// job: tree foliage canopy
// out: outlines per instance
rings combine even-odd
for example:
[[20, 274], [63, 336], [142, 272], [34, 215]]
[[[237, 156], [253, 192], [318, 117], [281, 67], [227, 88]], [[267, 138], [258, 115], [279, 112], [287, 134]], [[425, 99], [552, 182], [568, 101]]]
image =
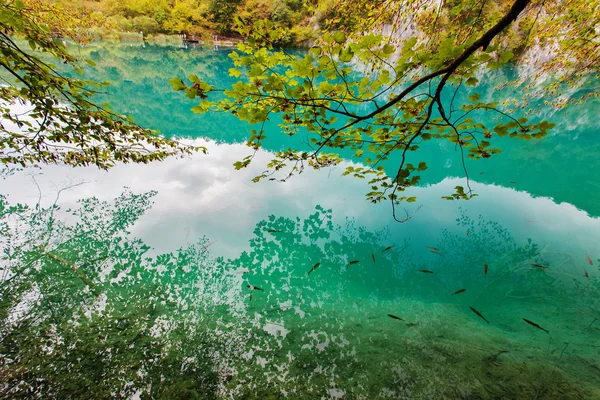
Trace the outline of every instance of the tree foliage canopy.
[[118, 162], [138, 162], [145, 163], [175, 155], [185, 155], [200, 149], [166, 138], [151, 130], [141, 128], [130, 119], [113, 113], [108, 107], [95, 104], [92, 97], [104, 84], [66, 76], [59, 72], [55, 66], [24, 50], [25, 46], [48, 53], [60, 62], [70, 64], [81, 74], [81, 68], [78, 61], [68, 53], [63, 43], [52, 39], [51, 31], [57, 31], [73, 37], [78, 20], [67, 14], [60, 17], [60, 10], [46, 4], [33, 2], [24, 3], [18, 0], [0, 4], [0, 63], [4, 85], [0, 89], [0, 111], [2, 119], [0, 126], [0, 161], [4, 164], [30, 165], [41, 163], [62, 163], [74, 166], [95, 165], [105, 170]]
[[[222, 35], [238, 35], [234, 30], [234, 18], [238, 16], [254, 21], [264, 18], [270, 19], [279, 26], [289, 28], [288, 43], [305, 39], [312, 31], [310, 18], [311, 14], [302, 0], [132, 0], [26, 0], [46, 3], [50, 2], [62, 4], [64, 8], [73, 12], [87, 14], [102, 22], [103, 26], [121, 31], [138, 32], [142, 31], [146, 34], [166, 33], [171, 34], [199, 34], [209, 39], [216, 33]], [[331, 2], [323, 1], [322, 19], [326, 18], [330, 9], [335, 9], [336, 5]], [[96, 34], [112, 36], [113, 30], [94, 29]]]
[[[370, 190], [366, 197], [373, 202], [390, 200], [394, 206], [405, 200], [412, 202], [415, 198], [403, 196], [405, 189], [420, 182], [419, 172], [428, 168], [424, 160], [409, 161], [409, 154], [418, 150], [424, 141], [443, 139], [455, 144], [464, 158], [488, 158], [501, 151], [494, 143], [495, 138], [504, 136], [523, 139], [541, 139], [554, 125], [535, 116], [531, 102], [538, 98], [562, 107], [560, 96], [565, 88], [580, 86], [590, 73], [597, 73], [599, 4], [526, 0], [491, 2], [484, 0], [449, 1], [385, 1], [368, 2], [357, 0], [343, 3], [325, 26], [333, 29], [305, 54], [294, 55], [273, 46], [285, 32], [268, 21], [259, 21], [251, 25], [240, 19], [238, 29], [249, 40], [230, 55], [236, 65], [229, 73], [241, 79], [230, 88], [215, 88], [193, 76], [189, 84], [176, 77], [172, 86], [202, 100], [193, 110], [197, 112], [225, 111], [260, 127], [251, 131], [247, 144], [257, 151], [266, 137], [265, 123], [275, 115], [282, 117], [281, 130], [291, 136], [308, 131], [310, 149], [289, 149], [277, 153], [265, 172], [255, 179], [284, 180], [307, 167], [320, 168], [339, 164], [341, 149], [351, 149], [364, 166], [347, 168], [345, 174], [369, 179]], [[522, 97], [507, 104], [484, 100], [477, 92], [477, 85], [492, 72], [516, 62], [529, 67], [521, 72], [517, 80], [503, 85], [524, 90]], [[473, 196], [466, 167], [467, 187], [458, 186], [447, 199], [467, 199]], [[394, 175], [385, 171], [383, 164], [392, 154], [401, 152], [401, 159]], [[469, 91], [468, 102], [456, 102], [456, 93], [466, 86]], [[484, 114], [489, 114], [498, 121], [492, 126], [481, 121]], [[252, 161], [252, 154], [235, 165], [242, 169]], [[344, 15], [354, 15], [351, 24], [344, 24]], [[276, 178], [275, 172], [287, 171], [283, 179]], [[548, 56], [533, 60], [532, 54]], [[385, 26], [388, 34], [378, 34]]]

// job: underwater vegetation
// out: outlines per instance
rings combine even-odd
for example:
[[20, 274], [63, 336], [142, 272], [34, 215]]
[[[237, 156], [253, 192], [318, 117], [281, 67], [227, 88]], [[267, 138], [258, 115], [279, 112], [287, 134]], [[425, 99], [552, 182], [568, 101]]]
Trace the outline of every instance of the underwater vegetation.
[[438, 242], [422, 246], [409, 237], [394, 237], [388, 229], [373, 231], [357, 225], [353, 219], [334, 225], [331, 211], [318, 206], [306, 219], [271, 215], [257, 224], [247, 250], [234, 258], [212, 257], [208, 237], [168, 254], [148, 255], [150, 248], [128, 232], [150, 207], [156, 192], [137, 194], [127, 190], [112, 202], [83, 198], [74, 209], [10, 204], [5, 196], [0, 199], [1, 262], [0, 267], [0, 396], [6, 398], [75, 398], [306, 399], [419, 399], [423, 398], [474, 399], [591, 399], [600, 397], [600, 285], [596, 263], [587, 256], [556, 253], [530, 239], [522, 244], [499, 223], [463, 214], [456, 222], [458, 230], [443, 231]]

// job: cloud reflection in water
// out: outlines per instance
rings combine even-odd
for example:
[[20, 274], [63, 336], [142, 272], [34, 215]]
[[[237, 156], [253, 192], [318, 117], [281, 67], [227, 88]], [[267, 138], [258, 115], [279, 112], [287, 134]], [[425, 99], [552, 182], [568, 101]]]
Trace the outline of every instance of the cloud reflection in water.
[[[205, 235], [213, 242], [212, 251], [218, 255], [234, 257], [246, 249], [256, 223], [270, 215], [302, 218], [310, 214], [316, 205], [333, 209], [334, 222], [340, 223], [346, 218], [354, 218], [357, 224], [373, 230], [389, 226], [393, 241], [398, 243], [409, 237], [418, 245], [428, 245], [439, 239], [443, 229], [454, 231], [458, 229], [456, 222], [462, 208], [471, 217], [482, 215], [485, 219], [498, 221], [520, 241], [529, 238], [560, 251], [576, 253], [587, 251], [594, 260], [600, 256], [594, 245], [600, 241], [600, 220], [567, 203], [557, 204], [548, 198], [533, 197], [527, 193], [500, 186], [470, 183], [479, 196], [467, 202], [441, 200], [441, 196], [451, 193], [455, 185], [464, 185], [464, 179], [446, 178], [438, 184], [410, 189], [410, 195], [417, 195], [417, 203], [406, 205], [409, 212], [422, 204], [421, 210], [407, 223], [399, 224], [392, 221], [390, 203], [374, 205], [367, 202], [363, 195], [368, 188], [365, 181], [341, 176], [344, 165], [328, 170], [308, 170], [284, 183], [264, 181], [256, 184], [250, 180], [262, 172], [262, 168], [273, 156], [267, 152], [259, 152], [250, 167], [240, 171], [234, 171], [233, 164], [251, 151], [243, 144], [217, 144], [211, 141], [195, 140], [209, 148], [209, 154], [145, 165], [119, 165], [107, 172], [92, 167], [75, 169], [61, 166], [44, 166], [36, 177], [44, 195], [43, 202], [53, 201], [57, 188], [69, 181], [83, 180], [87, 183], [62, 193], [60, 204], [66, 207], [83, 197], [95, 196], [102, 200], [112, 199], [122, 192], [124, 185], [136, 192], [158, 190], [154, 206], [134, 227], [132, 234], [142, 239], [160, 253], [172, 251]], [[37, 170], [25, 170], [3, 181], [5, 193], [10, 193], [11, 202], [34, 203], [38, 197], [37, 189], [29, 174], [38, 174]]]

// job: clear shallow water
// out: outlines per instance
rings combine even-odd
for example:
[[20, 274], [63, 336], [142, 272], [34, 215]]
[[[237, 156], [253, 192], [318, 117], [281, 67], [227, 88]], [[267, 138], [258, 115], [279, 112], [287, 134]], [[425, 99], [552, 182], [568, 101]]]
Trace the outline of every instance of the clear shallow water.
[[[225, 115], [197, 116], [188, 111], [191, 103], [168, 87], [167, 79], [192, 73], [227, 84], [229, 63], [225, 51], [100, 46], [79, 49], [99, 64], [92, 77], [112, 82], [110, 97], [117, 111], [130, 112], [141, 124], [208, 145], [209, 155], [148, 165], [120, 165], [109, 172], [48, 166], [39, 171], [22, 171], [2, 181], [10, 202], [36, 203], [39, 193], [30, 173], [34, 173], [45, 206], [55, 201], [57, 189], [69, 182], [86, 182], [60, 194], [58, 216], [66, 222], [52, 237], [55, 253], [77, 265], [107, 298], [99, 301], [85, 291], [87, 285], [63, 270], [59, 276], [46, 263], [35, 279], [64, 280], [65, 284], [40, 285], [57, 304], [53, 330], [74, 343], [63, 366], [52, 356], [32, 352], [31, 361], [58, 372], [51, 378], [64, 396], [81, 397], [88, 387], [102, 398], [102, 385], [112, 385], [116, 394], [152, 392], [156, 397], [257, 398], [594, 398], [600, 395], [600, 270], [600, 220], [597, 122], [593, 115], [597, 102], [549, 116], [558, 125], [551, 136], [539, 142], [506, 141], [501, 155], [468, 164], [478, 197], [466, 202], [450, 202], [440, 199], [463, 181], [458, 154], [446, 143], [432, 143], [421, 150], [431, 168], [423, 175], [424, 186], [410, 190], [419, 200], [407, 210], [421, 208], [407, 224], [393, 223], [389, 204], [371, 205], [364, 200], [365, 182], [339, 176], [344, 168], [306, 172], [284, 183], [250, 183], [273, 152], [289, 143], [273, 139], [248, 170], [234, 171], [232, 164], [251, 152], [242, 143], [246, 126]], [[21, 226], [16, 230], [23, 238], [44, 237], [47, 224], [37, 229]], [[85, 203], [83, 216], [71, 216], [66, 210], [82, 207], [77, 200], [93, 196], [109, 203]], [[141, 343], [130, 344], [141, 335], [152, 339], [159, 356], [149, 354]], [[126, 185], [134, 193], [159, 192], [150, 197], [120, 196]], [[81, 336], [98, 344], [94, 353], [73, 338]], [[73, 325], [73, 321], [95, 320], [108, 334], [101, 334], [85, 322]], [[80, 360], [103, 360], [94, 368]], [[105, 383], [91, 383], [93, 376], [104, 376]], [[526, 323], [524, 318], [535, 322], [549, 334]], [[476, 315], [469, 307], [476, 309], [489, 323]], [[70, 386], [59, 379], [70, 376]]]

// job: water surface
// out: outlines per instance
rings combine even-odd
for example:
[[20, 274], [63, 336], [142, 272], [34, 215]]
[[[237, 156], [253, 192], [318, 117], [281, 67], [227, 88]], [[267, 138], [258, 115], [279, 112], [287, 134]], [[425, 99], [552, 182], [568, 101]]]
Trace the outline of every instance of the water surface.
[[[63, 396], [82, 397], [86, 386], [102, 397], [111, 381], [120, 394], [142, 396], [147, 391], [164, 398], [346, 398], [350, 399], [485, 398], [595, 398], [600, 396], [600, 246], [600, 176], [597, 101], [559, 111], [544, 108], [542, 114], [558, 126], [543, 141], [501, 141], [502, 153], [488, 160], [468, 161], [472, 187], [480, 196], [466, 202], [441, 200], [465, 181], [459, 153], [449, 142], [430, 142], [418, 152], [430, 165], [419, 186], [408, 191], [419, 199], [405, 208], [412, 218], [402, 225], [392, 221], [390, 204], [373, 205], [365, 201], [366, 182], [341, 176], [345, 166], [358, 161], [347, 157], [343, 165], [331, 169], [306, 172], [283, 183], [269, 182], [251, 183], [276, 150], [301, 143], [301, 138], [279, 138], [275, 122], [269, 127], [271, 137], [248, 170], [235, 171], [232, 164], [253, 151], [243, 144], [249, 127], [226, 114], [194, 115], [188, 110], [194, 103], [169, 88], [168, 79], [193, 73], [220, 86], [230, 84], [228, 50], [128, 46], [103, 43], [73, 50], [96, 61], [97, 69], [86, 71], [92, 78], [112, 82], [107, 97], [117, 111], [131, 114], [140, 124], [208, 147], [210, 154], [146, 165], [119, 165], [108, 172], [52, 166], [18, 172], [2, 181], [9, 203], [53, 204], [61, 187], [78, 185], [60, 193], [54, 215], [64, 221], [48, 241], [62, 258], [76, 263], [105, 297], [90, 297], [83, 282], [67, 273], [41, 269], [36, 279], [68, 280], [68, 286], [50, 285], [42, 296], [61, 298], [52, 323], [57, 336], [82, 335], [102, 347], [102, 368], [80, 362], [95, 353], [74, 342], [63, 368], [52, 357], [34, 354], [29, 363], [39, 363], [71, 377], [71, 387], [54, 378]], [[103, 337], [90, 322], [73, 324], [73, 314], [78, 321], [106, 320], [131, 321]], [[19, 229], [20, 234], [47, 238], [47, 224], [41, 227]], [[150, 337], [161, 355], [148, 353], [139, 337]], [[488, 96], [500, 96], [493, 84], [478, 89]], [[93, 376], [107, 376], [107, 384], [94, 383]]]

